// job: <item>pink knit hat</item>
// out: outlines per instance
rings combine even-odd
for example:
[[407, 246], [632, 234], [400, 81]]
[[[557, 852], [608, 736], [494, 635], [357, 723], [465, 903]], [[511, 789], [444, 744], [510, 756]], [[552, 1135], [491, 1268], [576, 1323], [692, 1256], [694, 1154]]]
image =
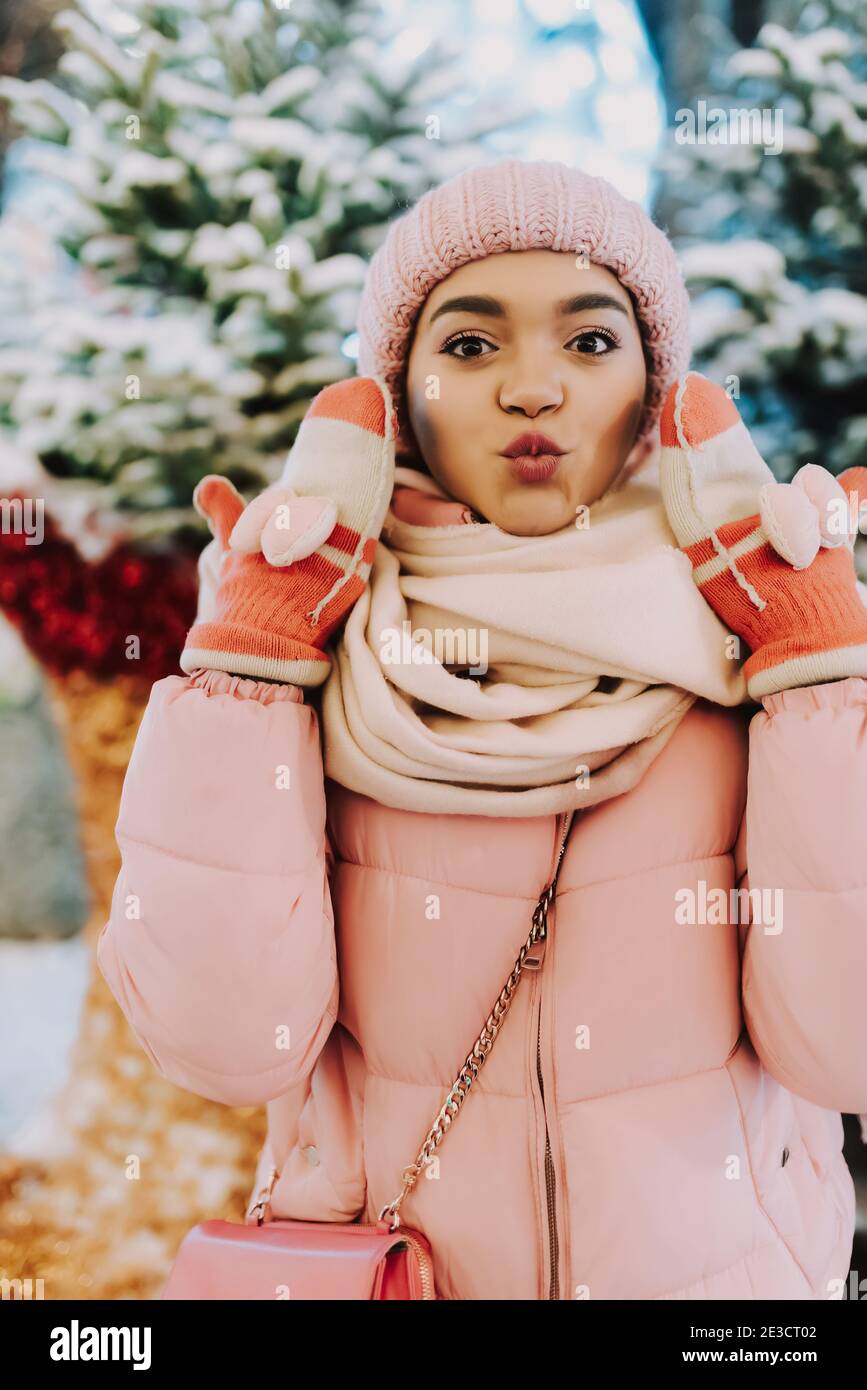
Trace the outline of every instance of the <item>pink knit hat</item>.
[[590, 262], [609, 268], [633, 296], [650, 364], [644, 414], [637, 438], [646, 439], [654, 429], [668, 387], [689, 367], [688, 297], [671, 243], [637, 203], [624, 197], [609, 182], [558, 162], [509, 159], [464, 171], [421, 196], [411, 209], [391, 224], [385, 238], [371, 259], [359, 308], [357, 374], [384, 377], [391, 391], [398, 414], [397, 450], [403, 453], [418, 453], [406, 413], [404, 387], [408, 344], [415, 320], [431, 288], [463, 264], [499, 253], [540, 248], [585, 253]]

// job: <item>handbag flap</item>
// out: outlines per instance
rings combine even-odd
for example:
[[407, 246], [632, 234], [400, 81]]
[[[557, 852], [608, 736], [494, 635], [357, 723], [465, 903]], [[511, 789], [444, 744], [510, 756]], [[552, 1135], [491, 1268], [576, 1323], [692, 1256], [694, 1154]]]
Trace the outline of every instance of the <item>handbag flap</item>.
[[[315, 1300], [367, 1300], [388, 1297], [420, 1297], [416, 1256], [407, 1248], [388, 1259], [388, 1252], [402, 1244], [401, 1230], [389, 1231], [384, 1224], [305, 1222], [271, 1220], [260, 1226], [213, 1219], [205, 1221], [188, 1232], [181, 1245], [161, 1296], [165, 1299], [267, 1300], [286, 1299]], [[385, 1281], [386, 1265], [393, 1265], [391, 1277]]]

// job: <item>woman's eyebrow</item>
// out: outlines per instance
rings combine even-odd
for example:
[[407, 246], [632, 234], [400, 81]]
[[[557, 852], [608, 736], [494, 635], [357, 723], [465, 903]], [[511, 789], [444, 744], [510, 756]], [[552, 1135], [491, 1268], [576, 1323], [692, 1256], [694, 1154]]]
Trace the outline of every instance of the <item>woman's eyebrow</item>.
[[[504, 305], [494, 297], [483, 295], [467, 295], [447, 300], [434, 311], [429, 321], [429, 326], [442, 315], [452, 312], [467, 312], [501, 318], [505, 317], [507, 312]], [[578, 295], [566, 299], [555, 305], [555, 313], [561, 317], [592, 309], [608, 308], [618, 310], [628, 317], [628, 310], [622, 302], [610, 295], [596, 292]]]

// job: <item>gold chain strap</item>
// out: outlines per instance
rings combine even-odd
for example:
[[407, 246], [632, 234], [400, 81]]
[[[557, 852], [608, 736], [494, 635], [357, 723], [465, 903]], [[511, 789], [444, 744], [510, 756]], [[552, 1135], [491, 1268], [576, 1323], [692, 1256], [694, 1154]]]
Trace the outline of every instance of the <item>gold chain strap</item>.
[[552, 879], [540, 896], [532, 917], [532, 928], [516, 959], [515, 964], [480, 1034], [466, 1058], [414, 1162], [403, 1170], [401, 1194], [379, 1212], [379, 1221], [392, 1217], [391, 1231], [400, 1226], [399, 1207], [416, 1183], [421, 1173], [457, 1116], [497, 1037], [523, 973], [526, 957], [536, 944], [546, 939], [548, 911], [555, 894], [560, 867], [574, 812], [569, 811], [565, 823]]

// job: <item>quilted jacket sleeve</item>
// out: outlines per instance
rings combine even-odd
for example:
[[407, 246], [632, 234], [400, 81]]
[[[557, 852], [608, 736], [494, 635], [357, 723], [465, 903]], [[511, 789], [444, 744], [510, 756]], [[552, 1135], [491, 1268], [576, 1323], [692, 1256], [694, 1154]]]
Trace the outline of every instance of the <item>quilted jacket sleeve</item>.
[[298, 689], [208, 671], [170, 677], [154, 683], [126, 774], [116, 830], [122, 865], [114, 890], [110, 916], [98, 938], [97, 963], [132, 1028], [157, 1070], [179, 1087], [232, 1106], [263, 1104], [296, 1084], [312, 1070], [338, 1014], [338, 983], [333, 916], [328, 877], [324, 787], [317, 714]]
[[781, 692], [763, 698], [763, 708], [751, 721], [748, 789], [744, 821], [737, 846], [747, 868], [742, 884], [750, 889], [750, 924], [742, 928], [742, 1000], [746, 1025], [755, 1049], [767, 1071], [790, 1091], [824, 1108], [850, 1113], [867, 1112], [867, 678], [854, 677]]

